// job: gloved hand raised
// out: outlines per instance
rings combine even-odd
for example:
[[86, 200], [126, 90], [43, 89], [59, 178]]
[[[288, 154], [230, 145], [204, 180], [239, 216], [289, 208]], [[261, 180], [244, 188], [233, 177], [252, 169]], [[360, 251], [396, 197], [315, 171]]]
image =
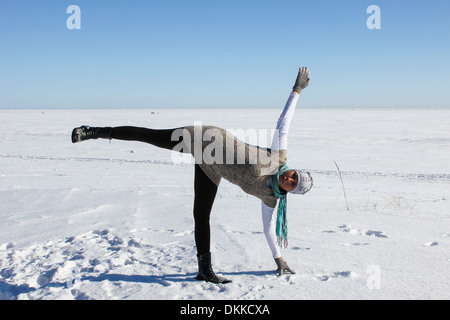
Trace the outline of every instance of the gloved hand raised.
[[293, 91], [297, 91], [299, 93], [305, 88], [308, 86], [310, 80], [309, 75], [310, 72], [308, 68], [306, 67], [301, 67], [299, 70], [297, 78], [295, 84], [293, 88]]
[[293, 274], [295, 274], [295, 271], [291, 269], [283, 259], [281, 256], [280, 258], [276, 258], [275, 261], [277, 265], [278, 269], [277, 270], [279, 276], [283, 275], [286, 272]]

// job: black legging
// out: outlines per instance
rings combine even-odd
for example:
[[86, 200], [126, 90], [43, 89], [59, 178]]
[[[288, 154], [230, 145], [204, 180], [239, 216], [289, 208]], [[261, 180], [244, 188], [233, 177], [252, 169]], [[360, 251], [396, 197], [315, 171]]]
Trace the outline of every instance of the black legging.
[[[196, 163], [195, 167], [194, 190], [195, 194], [194, 199], [194, 210], [193, 208], [195, 227], [195, 241], [197, 249], [197, 253], [201, 254], [210, 252], [210, 214], [217, 191], [217, 187], [207, 176], [200, 167]], [[179, 129], [167, 129], [161, 130], [127, 126], [125, 127], [115, 127], [111, 128], [111, 138], [114, 139], [145, 142], [161, 148], [172, 150], [180, 141], [172, 141], [172, 135], [173, 131]]]

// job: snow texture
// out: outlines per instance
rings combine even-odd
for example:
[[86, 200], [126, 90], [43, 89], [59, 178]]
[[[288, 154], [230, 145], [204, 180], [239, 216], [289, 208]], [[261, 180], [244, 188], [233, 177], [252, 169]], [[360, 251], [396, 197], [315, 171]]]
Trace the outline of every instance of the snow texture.
[[[197, 269], [195, 254], [192, 211], [193, 199], [193, 164], [173, 162], [172, 152], [141, 143], [101, 140], [72, 144], [70, 138], [71, 128], [84, 124], [96, 126], [132, 125], [159, 128], [172, 128], [192, 124], [197, 121], [229, 129], [273, 129], [280, 110], [86, 110], [0, 111], [0, 299], [396, 299], [450, 299], [450, 287], [450, 110], [303, 110], [299, 107], [292, 122], [289, 139], [288, 166], [309, 171], [314, 179], [314, 187], [307, 195], [288, 197], [289, 248], [282, 251], [284, 258], [297, 274], [278, 277], [275, 272], [276, 267], [263, 234], [259, 200], [246, 194], [237, 187], [225, 181], [221, 182], [211, 217], [213, 266], [216, 272], [234, 281], [230, 284], [216, 285], [195, 280]], [[333, 160], [340, 166], [350, 211], [347, 211], [340, 179]]]

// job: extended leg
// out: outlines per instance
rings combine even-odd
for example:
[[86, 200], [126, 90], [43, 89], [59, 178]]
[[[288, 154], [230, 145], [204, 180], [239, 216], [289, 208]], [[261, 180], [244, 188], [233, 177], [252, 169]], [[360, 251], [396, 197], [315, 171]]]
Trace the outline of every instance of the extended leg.
[[134, 127], [126, 126], [124, 127], [115, 127], [111, 128], [111, 138], [115, 139], [131, 141], [138, 141], [148, 143], [154, 145], [158, 147], [167, 149], [172, 150], [180, 141], [172, 141], [172, 135], [174, 131], [183, 128], [169, 129], [153, 129], [138, 127]]
[[174, 131], [183, 128], [171, 129], [162, 129], [162, 130], [128, 126], [118, 127], [95, 127], [83, 126], [73, 129], [72, 135], [72, 142], [75, 143], [86, 140], [102, 138], [105, 139], [114, 139], [130, 141], [138, 141], [151, 144], [161, 148], [172, 150], [180, 141], [172, 141], [172, 135]]

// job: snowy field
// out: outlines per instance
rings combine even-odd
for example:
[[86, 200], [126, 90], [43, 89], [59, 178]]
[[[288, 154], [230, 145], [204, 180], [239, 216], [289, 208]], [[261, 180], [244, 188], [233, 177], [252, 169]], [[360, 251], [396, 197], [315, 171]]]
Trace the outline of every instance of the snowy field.
[[[246, 195], [237, 187], [225, 181], [221, 183], [211, 216], [213, 264], [215, 271], [234, 281], [228, 285], [217, 285], [196, 281], [197, 264], [195, 255], [192, 212], [193, 198], [193, 164], [174, 163], [171, 152], [141, 143], [101, 140], [72, 144], [70, 138], [71, 128], [84, 124], [95, 126], [131, 125], [158, 128], [174, 128], [199, 121], [229, 129], [272, 129], [281, 110], [160, 110], [0, 111], [0, 299], [326, 299], [450, 299], [450, 110], [324, 110], [302, 109], [299, 103], [291, 128], [288, 157], [290, 167], [307, 169], [314, 176], [314, 188], [304, 196], [290, 196], [288, 200], [289, 248], [283, 251], [283, 257], [297, 273], [279, 277], [274, 273], [275, 265], [263, 233], [259, 200]], [[348, 212], [334, 159], [341, 170], [349, 207]]]

